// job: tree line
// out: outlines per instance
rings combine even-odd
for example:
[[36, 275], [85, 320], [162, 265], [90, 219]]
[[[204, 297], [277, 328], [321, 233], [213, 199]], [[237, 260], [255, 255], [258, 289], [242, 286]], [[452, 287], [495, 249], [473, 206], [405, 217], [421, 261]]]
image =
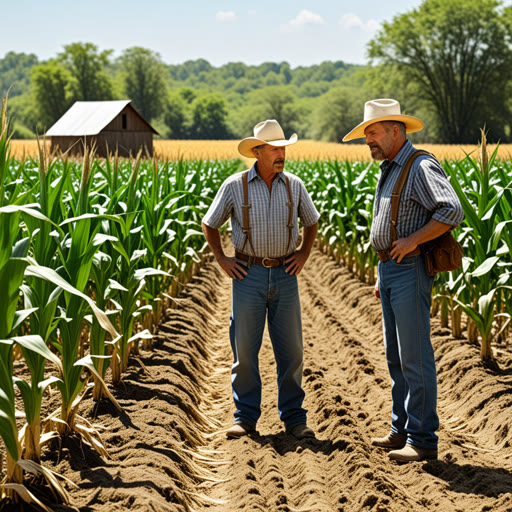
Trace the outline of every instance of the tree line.
[[128, 48], [115, 58], [112, 50], [100, 50], [92, 43], [77, 42], [65, 46], [56, 57], [42, 62], [33, 54], [9, 52], [0, 61], [0, 91], [3, 95], [11, 87], [9, 95], [15, 138], [34, 138], [36, 133], [42, 134], [77, 100], [131, 99], [135, 107], [155, 128], [162, 138], [183, 139], [224, 139], [246, 137], [256, 123], [265, 118], [278, 118], [288, 136], [293, 132], [304, 138], [339, 142], [348, 131], [362, 120], [364, 101], [379, 97], [392, 97], [399, 100], [404, 112], [422, 118], [427, 128], [412, 137], [417, 142], [468, 143], [477, 142], [480, 127], [487, 126], [489, 141], [512, 141], [511, 104], [509, 92], [512, 84], [512, 7], [506, 7], [498, 0], [425, 0], [418, 8], [396, 16], [382, 27], [367, 47], [368, 65], [358, 65], [327, 61], [317, 65], [292, 68], [288, 63], [265, 62], [256, 66], [235, 61], [216, 68], [203, 58], [176, 65], [165, 64], [157, 52], [141, 47]]

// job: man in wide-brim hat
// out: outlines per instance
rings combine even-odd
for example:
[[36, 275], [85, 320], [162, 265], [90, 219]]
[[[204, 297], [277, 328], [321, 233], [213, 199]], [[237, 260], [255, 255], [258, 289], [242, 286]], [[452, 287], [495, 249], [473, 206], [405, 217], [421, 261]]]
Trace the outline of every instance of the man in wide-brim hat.
[[[203, 220], [202, 228], [207, 241], [218, 263], [232, 280], [233, 306], [230, 322], [230, 338], [234, 361], [231, 374], [233, 396], [236, 408], [234, 424], [226, 432], [228, 437], [237, 438], [254, 432], [261, 413], [261, 381], [258, 364], [258, 357], [266, 320], [276, 360], [278, 387], [278, 411], [288, 433], [298, 438], [314, 437], [314, 431], [307, 426], [306, 411], [303, 407], [304, 393], [301, 385], [303, 361], [303, 349], [301, 319], [297, 277], [307, 260], [316, 235], [319, 215], [302, 181], [288, 172], [283, 172], [286, 146], [298, 141], [295, 133], [287, 140], [277, 120], [267, 120], [254, 126], [254, 136], [243, 139], [237, 148], [243, 156], [257, 159], [251, 169], [231, 176], [223, 183]], [[235, 257], [227, 257], [222, 248], [219, 229], [230, 217], [232, 228], [232, 241], [235, 248]], [[300, 249], [296, 249], [299, 237], [298, 217], [304, 226], [304, 239]]]
[[[373, 445], [390, 449], [389, 458], [405, 462], [436, 458], [438, 453], [438, 438], [436, 434], [439, 424], [436, 408], [437, 400], [437, 385], [434, 355], [430, 339], [430, 312], [433, 278], [427, 274], [420, 245], [439, 236], [463, 220], [464, 214], [459, 200], [439, 162], [431, 155], [413, 156], [416, 150], [405, 134], [420, 131], [424, 124], [415, 117], [402, 114], [399, 103], [392, 99], [377, 99], [365, 103], [364, 121], [345, 136], [344, 141], [364, 137], [374, 159], [381, 160], [381, 174], [376, 191], [370, 240], [379, 257], [378, 278], [375, 288], [375, 296], [381, 300], [383, 315], [383, 330], [387, 361], [392, 383], [392, 412], [390, 433], [384, 437], [371, 439]], [[403, 169], [411, 157], [412, 165], [399, 199], [397, 221], [395, 226], [397, 239], [392, 241], [391, 226], [391, 195]]]

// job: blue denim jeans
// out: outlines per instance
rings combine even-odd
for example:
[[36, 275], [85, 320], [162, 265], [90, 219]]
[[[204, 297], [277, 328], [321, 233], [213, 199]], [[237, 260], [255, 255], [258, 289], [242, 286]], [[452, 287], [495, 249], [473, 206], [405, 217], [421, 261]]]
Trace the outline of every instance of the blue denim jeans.
[[421, 448], [436, 449], [438, 438], [435, 432], [440, 425], [436, 410], [437, 396], [437, 386], [434, 354], [430, 339], [430, 312], [433, 278], [426, 274], [423, 255], [405, 258], [399, 263], [392, 259], [378, 264], [379, 286], [383, 315], [383, 328], [387, 362], [392, 384], [392, 416], [391, 431], [407, 435], [407, 442]]
[[306, 410], [301, 407], [305, 394], [301, 386], [303, 363], [303, 350], [301, 316], [297, 277], [286, 273], [284, 267], [269, 268], [253, 265], [244, 279], [233, 280], [232, 311], [230, 322], [230, 340], [234, 358], [231, 375], [233, 395], [236, 408], [235, 421], [255, 426], [261, 414], [261, 382], [258, 360], [265, 324], [268, 316], [268, 329], [272, 344], [277, 367], [278, 405], [279, 416], [287, 428], [306, 422]]

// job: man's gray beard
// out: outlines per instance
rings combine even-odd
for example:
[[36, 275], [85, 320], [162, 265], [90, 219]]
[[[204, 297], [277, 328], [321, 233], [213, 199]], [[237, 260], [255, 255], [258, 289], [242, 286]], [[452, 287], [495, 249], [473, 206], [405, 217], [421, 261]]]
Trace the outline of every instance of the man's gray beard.
[[376, 153], [371, 151], [371, 155], [373, 159], [374, 160], [376, 161], [385, 160], [386, 158], [383, 152], [380, 148], [377, 148], [377, 152]]

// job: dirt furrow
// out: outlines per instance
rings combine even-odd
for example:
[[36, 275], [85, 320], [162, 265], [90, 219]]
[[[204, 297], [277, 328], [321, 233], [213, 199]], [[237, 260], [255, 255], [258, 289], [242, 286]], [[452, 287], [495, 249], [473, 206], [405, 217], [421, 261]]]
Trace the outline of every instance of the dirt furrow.
[[[314, 251], [299, 279], [301, 296], [305, 347], [304, 384], [309, 423], [317, 433], [317, 439], [299, 442], [284, 433], [277, 415], [275, 369], [270, 341], [265, 335], [260, 361], [263, 385], [262, 417], [258, 425], [258, 434], [239, 440], [227, 440], [220, 436], [211, 443], [211, 449], [223, 451], [231, 463], [218, 469], [217, 476], [226, 481], [213, 486], [208, 496], [222, 502], [212, 510], [341, 511], [409, 511], [432, 510], [442, 511], [473, 510], [512, 510], [511, 488], [506, 490], [511, 476], [504, 466], [495, 467], [486, 452], [464, 448], [472, 440], [471, 433], [453, 432], [443, 425], [440, 431], [440, 461], [402, 465], [390, 462], [386, 453], [371, 446], [370, 438], [388, 431], [391, 407], [389, 381], [382, 342], [379, 302], [373, 297], [373, 287], [363, 285], [333, 261], [318, 251]], [[454, 415], [449, 396], [454, 393], [451, 380], [440, 376], [440, 415], [442, 419]], [[226, 411], [216, 418], [227, 426], [231, 425], [233, 408], [230, 398], [229, 379], [226, 375], [223, 401]], [[434, 322], [434, 340], [442, 368], [448, 355], [439, 349], [439, 326]], [[452, 466], [451, 461], [463, 459], [468, 454], [481, 465]], [[457, 484], [473, 474], [473, 486]], [[474, 479], [476, 474], [486, 482], [485, 491]], [[230, 366], [230, 358], [222, 362], [220, 358], [216, 363]], [[448, 333], [442, 330], [442, 340], [447, 341]], [[227, 303], [225, 323], [230, 314]]]
[[[433, 320], [432, 337], [439, 374], [440, 458], [436, 461], [400, 465], [390, 462], [385, 451], [371, 447], [370, 438], [388, 431], [391, 410], [390, 387], [381, 332], [380, 305], [373, 295], [373, 287], [362, 284], [345, 269], [316, 249], [299, 277], [304, 333], [304, 384], [309, 425], [316, 431], [316, 439], [297, 440], [286, 434], [278, 417], [276, 367], [269, 337], [265, 334], [259, 361], [263, 385], [261, 417], [256, 435], [229, 441], [224, 432], [234, 422], [230, 380], [231, 354], [228, 331], [231, 306], [231, 282], [214, 261], [207, 261], [179, 299], [179, 309], [169, 311], [155, 338], [153, 352], [142, 352], [139, 363], [134, 362], [114, 394], [126, 413], [120, 414], [107, 402], [95, 409], [89, 397], [82, 408], [96, 413], [87, 417], [103, 427], [103, 438], [112, 458], [103, 461], [89, 447], [66, 444], [59, 460], [56, 452], [46, 453], [55, 468], [80, 486], [71, 491], [73, 504], [82, 512], [103, 512], [125, 508], [142, 512], [194, 511], [227, 512], [247, 511], [310, 512], [459, 512], [512, 511], [512, 430], [509, 426], [512, 401], [512, 358], [503, 351], [498, 366], [484, 367], [479, 360], [478, 347], [451, 337], [450, 331]], [[68, 512], [70, 507], [56, 506], [55, 511]]]

